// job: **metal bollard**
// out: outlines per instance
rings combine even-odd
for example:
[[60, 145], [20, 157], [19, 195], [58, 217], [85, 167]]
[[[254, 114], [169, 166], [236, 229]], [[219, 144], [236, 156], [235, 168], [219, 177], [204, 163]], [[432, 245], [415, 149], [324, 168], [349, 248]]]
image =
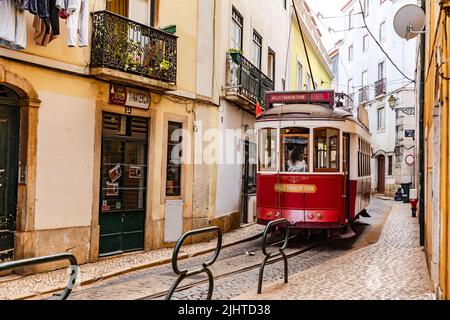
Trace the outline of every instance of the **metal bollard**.
[[[275, 258], [281, 256], [283, 257], [284, 263], [284, 282], [288, 284], [288, 262], [286, 254], [284, 252], [288, 245], [289, 239], [289, 224], [287, 219], [278, 219], [280, 220], [271, 221], [266, 227], [264, 231], [262, 242], [262, 251], [265, 256], [260, 268], [258, 283], [258, 289], [257, 293], [261, 295], [262, 289], [262, 285], [265, 265], [269, 262], [271, 258]], [[285, 229], [284, 241], [282, 246], [279, 250], [279, 252], [273, 255], [269, 252], [267, 252], [267, 238], [271, 229], [275, 226], [279, 225], [284, 225]]]
[[68, 282], [64, 290], [61, 294], [57, 294], [50, 300], [66, 300], [69, 296], [76, 282], [78, 271], [78, 265], [76, 257], [73, 254], [67, 253], [53, 255], [26, 259], [7, 262], [0, 264], [0, 271], [6, 271], [35, 265], [58, 261], [67, 260], [70, 262], [71, 272]]
[[[173, 294], [178, 286], [185, 278], [202, 273], [206, 273], [208, 275], [209, 285], [208, 291], [207, 300], [211, 300], [214, 286], [213, 274], [207, 267], [212, 266], [219, 256], [222, 245], [222, 230], [218, 227], [207, 227], [209, 228], [204, 228], [190, 231], [181, 236], [176, 245], [173, 253], [172, 260], [172, 269], [178, 276], [170, 288], [165, 300], [169, 300], [172, 298]], [[218, 237], [216, 249], [214, 254], [212, 258], [206, 262], [202, 264], [200, 268], [190, 271], [187, 269], [180, 270], [178, 267], [178, 258], [179, 252], [185, 240], [189, 237], [196, 235], [211, 232], [216, 232]]]

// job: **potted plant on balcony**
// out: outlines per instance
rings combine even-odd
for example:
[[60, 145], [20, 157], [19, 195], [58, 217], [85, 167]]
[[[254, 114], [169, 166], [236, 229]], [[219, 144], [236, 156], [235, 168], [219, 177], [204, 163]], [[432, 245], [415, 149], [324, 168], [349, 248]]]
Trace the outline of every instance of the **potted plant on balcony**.
[[240, 61], [240, 56], [243, 55], [243, 51], [238, 49], [231, 48], [228, 52], [229, 53], [231, 58], [233, 62], [238, 64]]

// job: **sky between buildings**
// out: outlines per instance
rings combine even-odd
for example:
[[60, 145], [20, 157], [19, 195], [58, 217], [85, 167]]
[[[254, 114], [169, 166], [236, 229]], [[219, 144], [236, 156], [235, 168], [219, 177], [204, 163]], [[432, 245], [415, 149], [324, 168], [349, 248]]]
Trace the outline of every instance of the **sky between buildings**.
[[[346, 4], [348, 0], [306, 0], [310, 8], [323, 36], [322, 35], [322, 40], [325, 46], [329, 50], [334, 47], [334, 43], [343, 38], [344, 34], [343, 32], [329, 32], [327, 28], [332, 28], [336, 31], [344, 30], [345, 26], [345, 18], [341, 12], [341, 8]], [[320, 19], [316, 16], [319, 12], [321, 14]], [[339, 17], [337, 18], [327, 18], [329, 17]]]

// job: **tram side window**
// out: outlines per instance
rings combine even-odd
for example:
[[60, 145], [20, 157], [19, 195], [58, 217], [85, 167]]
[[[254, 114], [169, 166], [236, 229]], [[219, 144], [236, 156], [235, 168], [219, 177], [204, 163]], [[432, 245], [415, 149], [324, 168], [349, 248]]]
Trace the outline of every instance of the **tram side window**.
[[277, 129], [269, 128], [267, 129], [263, 129], [259, 131], [259, 154], [258, 158], [259, 166], [259, 171], [264, 172], [264, 171], [269, 172], [273, 172], [277, 170], [276, 165], [277, 140]]
[[363, 177], [370, 176], [371, 174], [371, 168], [370, 164], [371, 158], [371, 153], [370, 144], [364, 140], [360, 138], [359, 137], [359, 141], [358, 162], [358, 175], [359, 177]]
[[281, 153], [281, 157], [282, 172], [295, 172], [300, 173], [305, 172], [309, 172], [309, 146], [310, 132], [308, 128], [286, 128], [281, 131], [281, 144], [282, 148]]
[[319, 128], [314, 130], [314, 172], [339, 172], [339, 130], [331, 128]]

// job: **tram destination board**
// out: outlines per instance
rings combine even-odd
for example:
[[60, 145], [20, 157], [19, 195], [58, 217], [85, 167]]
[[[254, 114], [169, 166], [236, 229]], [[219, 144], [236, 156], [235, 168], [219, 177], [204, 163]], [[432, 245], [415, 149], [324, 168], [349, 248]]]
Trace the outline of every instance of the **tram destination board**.
[[326, 104], [333, 107], [335, 101], [334, 94], [335, 94], [333, 90], [322, 90], [320, 91], [309, 91], [287, 92], [270, 92], [266, 94], [266, 100], [268, 105], [279, 104], [308, 104], [312, 103], [321, 104]]

